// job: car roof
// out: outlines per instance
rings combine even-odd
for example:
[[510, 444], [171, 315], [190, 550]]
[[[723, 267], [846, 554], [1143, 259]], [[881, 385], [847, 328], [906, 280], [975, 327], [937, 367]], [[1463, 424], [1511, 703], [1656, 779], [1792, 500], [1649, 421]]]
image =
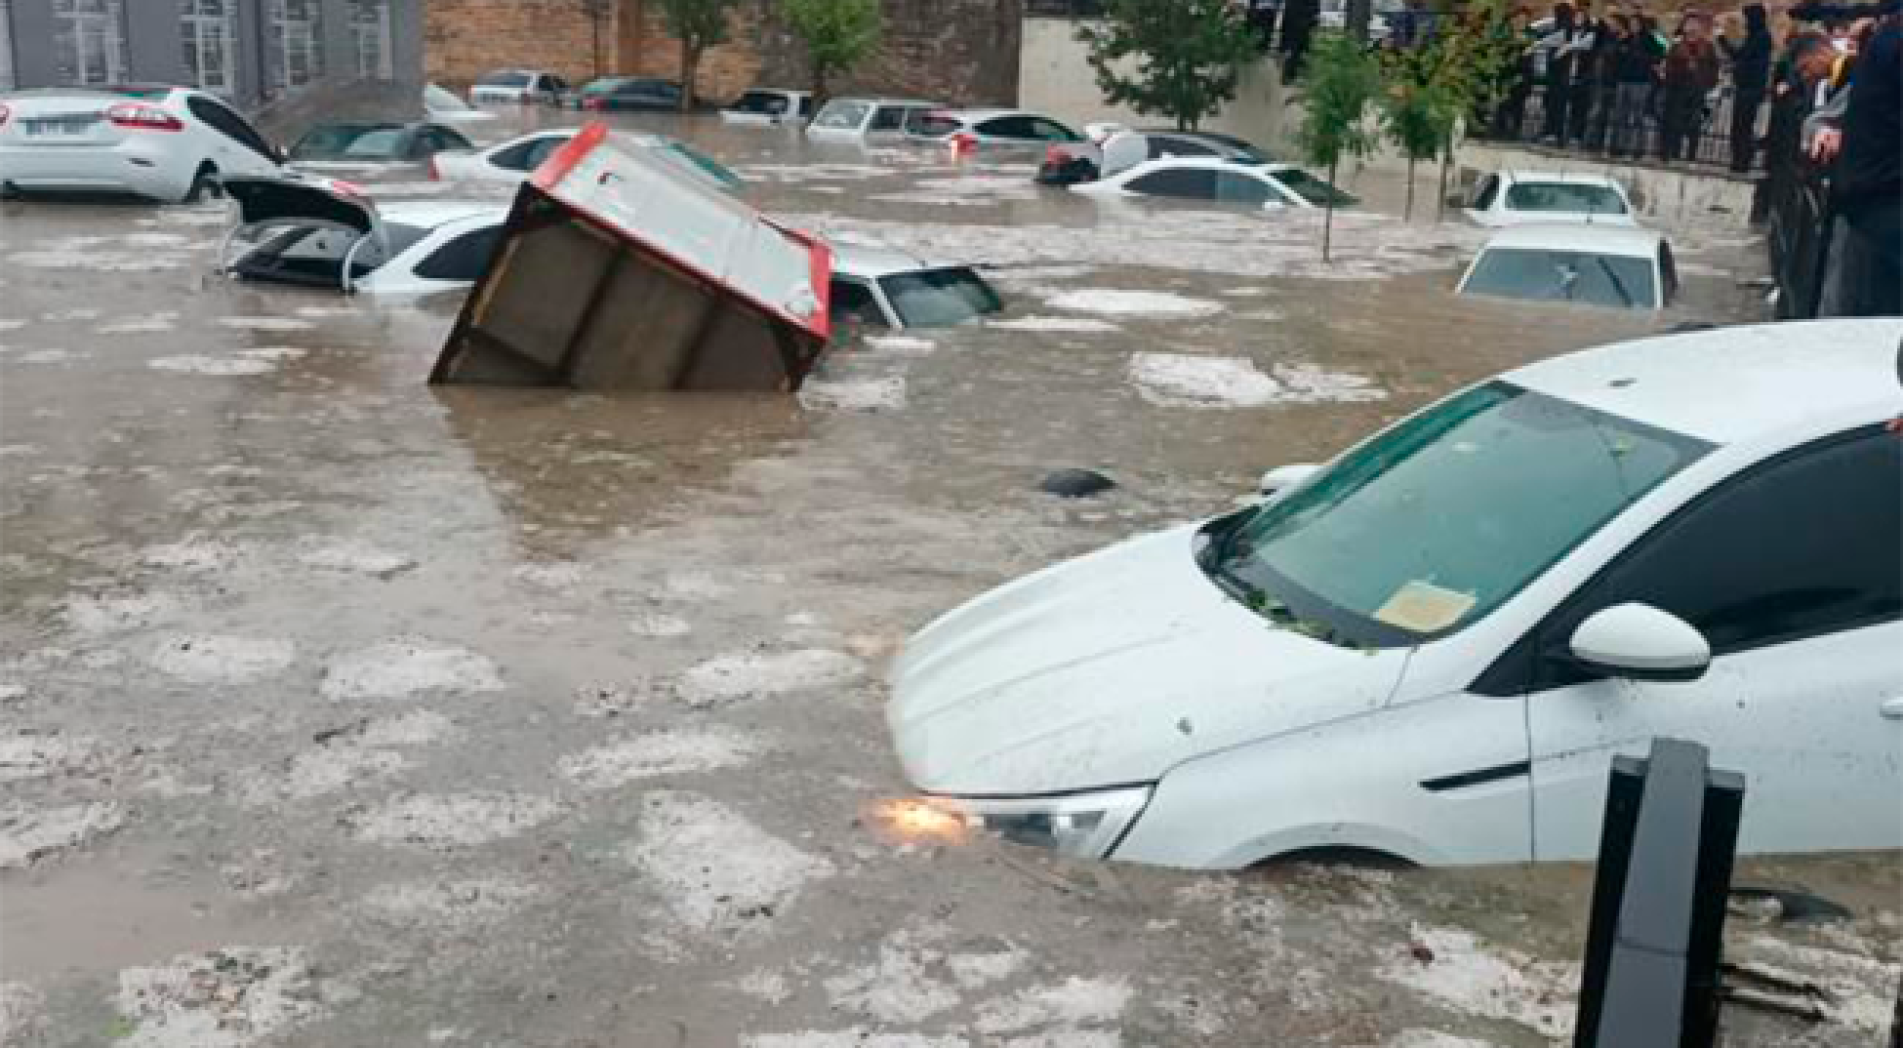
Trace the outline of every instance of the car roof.
[[841, 96], [828, 100], [827, 106], [839, 103], [854, 103], [884, 106], [938, 107], [937, 103], [919, 99], [873, 96]]
[[1594, 185], [1617, 189], [1621, 188], [1620, 183], [1610, 176], [1589, 172], [1524, 171], [1504, 168], [1499, 174], [1503, 180], [1514, 184], [1527, 183], [1549, 183]]
[[1234, 170], [1247, 170], [1269, 175], [1274, 175], [1293, 169], [1298, 165], [1280, 161], [1256, 162], [1229, 156], [1167, 156], [1144, 160], [1119, 173], [1119, 177], [1134, 172], [1176, 168]]
[[1534, 223], [1504, 229], [1494, 234], [1481, 250], [1506, 249], [1579, 251], [1604, 255], [1654, 257], [1665, 237], [1657, 231], [1639, 227], [1588, 223]]
[[943, 268], [942, 264], [932, 262], [910, 253], [889, 247], [834, 243], [832, 247], [836, 272], [873, 279], [877, 279], [898, 273]]
[[1903, 415], [1903, 392], [1898, 389], [1899, 350], [1903, 350], [1903, 318], [1875, 318], [1737, 326], [1640, 339], [1556, 357], [1504, 373], [1505, 381], [1623, 417], [1719, 444], [1735, 443], [1823, 424], [1855, 425]]
[[944, 109], [940, 111], [948, 115], [973, 123], [1004, 117], [1021, 116], [1043, 117], [1045, 115], [1026, 110], [1005, 108], [969, 108], [967, 109]]
[[746, 89], [742, 94], [759, 93], [788, 95], [805, 97], [810, 95], [811, 91], [796, 89], [759, 86], [754, 86]]
[[383, 221], [431, 229], [464, 219], [490, 217], [499, 222], [505, 219], [509, 209], [507, 205], [488, 201], [444, 201], [432, 200], [380, 202], [376, 204], [377, 214]]

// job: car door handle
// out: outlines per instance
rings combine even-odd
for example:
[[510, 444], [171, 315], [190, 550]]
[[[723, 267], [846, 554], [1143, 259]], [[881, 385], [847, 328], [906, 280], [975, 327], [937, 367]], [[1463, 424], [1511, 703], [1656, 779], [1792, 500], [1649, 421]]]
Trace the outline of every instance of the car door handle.
[[1880, 706], [1880, 712], [1883, 717], [1895, 720], [1903, 720], [1903, 695], [1883, 702]]

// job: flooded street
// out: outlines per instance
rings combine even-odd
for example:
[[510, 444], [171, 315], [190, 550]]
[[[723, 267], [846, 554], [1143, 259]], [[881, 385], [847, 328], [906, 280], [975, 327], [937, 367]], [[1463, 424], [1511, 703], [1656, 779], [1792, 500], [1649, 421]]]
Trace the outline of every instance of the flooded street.
[[[1588, 870], [1361, 872], [1295, 867], [1239, 878], [1065, 862], [1003, 844], [906, 841], [880, 815], [905, 790], [883, 722], [886, 665], [908, 634], [971, 596], [1056, 560], [1229, 507], [1270, 466], [1324, 459], [1383, 423], [1504, 367], [1685, 322], [1761, 320], [1762, 249], [1734, 215], [1676, 230], [1685, 300], [1661, 316], [1456, 299], [1449, 289], [1482, 236], [1459, 223], [1399, 222], [1400, 184], [1371, 174], [1352, 186], [1371, 206], [1338, 217], [1335, 264], [1324, 267], [1309, 217], [1101, 203], [1031, 184], [1029, 164], [901, 149], [818, 149], [793, 134], [656, 118], [638, 123], [691, 140], [750, 179], [749, 201], [832, 238], [987, 265], [1009, 306], [993, 323], [842, 342], [799, 396], [611, 395], [424, 385], [461, 297], [386, 301], [236, 284], [212, 275], [225, 208], [0, 203], [0, 1020], [6, 1045], [166, 1048], [382, 1045], [1098, 1048], [1113, 1045], [1535, 1046], [1567, 1039], [1590, 884]], [[1853, 907], [1855, 923], [1807, 928], [1734, 921], [1734, 955], [1809, 973], [1839, 994], [1824, 1025], [1734, 1009], [1732, 1045], [1872, 1044], [1895, 998], [1903, 880], [1892, 855], [1744, 865], [1762, 879], [1803, 883]], [[1036, 486], [1066, 466], [1101, 470], [1119, 485], [1101, 498], [1062, 501]], [[450, 198], [471, 192], [411, 172], [362, 178], [386, 199]]]

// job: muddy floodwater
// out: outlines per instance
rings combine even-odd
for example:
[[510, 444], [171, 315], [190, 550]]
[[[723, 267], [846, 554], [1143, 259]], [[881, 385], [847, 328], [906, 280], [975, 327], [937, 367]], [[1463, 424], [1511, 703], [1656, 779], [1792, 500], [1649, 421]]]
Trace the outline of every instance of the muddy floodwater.
[[[1268, 466], [1317, 459], [1451, 389], [1517, 363], [1685, 322], [1760, 319], [1762, 250], [1736, 215], [1709, 215], [1676, 229], [1685, 300], [1662, 316], [1455, 299], [1449, 288], [1480, 237], [1464, 225], [1397, 219], [1400, 183], [1368, 174], [1353, 185], [1371, 204], [1339, 218], [1335, 264], [1322, 265], [1309, 217], [1101, 203], [1033, 186], [1022, 157], [952, 162], [928, 150], [808, 147], [796, 134], [651, 119], [738, 169], [754, 203], [845, 242], [882, 243], [988, 267], [1010, 305], [994, 323], [841, 343], [800, 396], [597, 396], [424, 385], [460, 299], [384, 301], [234, 284], [210, 274], [226, 210], [41, 201], [0, 203], [0, 1040], [9, 1046], [755, 1046], [759, 1048], [1180, 1045], [1535, 1046], [1567, 1039], [1590, 874], [1582, 869], [1390, 872], [1294, 867], [1236, 878], [1063, 862], [995, 842], [907, 841], [879, 816], [905, 789], [884, 733], [885, 667], [908, 633], [972, 595], [1059, 559], [1230, 506]], [[1902, 883], [1894, 856], [1746, 865], [1753, 877], [1809, 886], [1853, 907], [1854, 921], [1810, 928], [1734, 918], [1732, 954], [1816, 979], [1833, 995], [1822, 1024], [1734, 1008], [1734, 1044], [1872, 1044], [1895, 996]], [[400, 171], [351, 173], [383, 199], [506, 198]], [[1062, 467], [1099, 469], [1119, 485], [1101, 498], [1065, 502], [1036, 489]]]

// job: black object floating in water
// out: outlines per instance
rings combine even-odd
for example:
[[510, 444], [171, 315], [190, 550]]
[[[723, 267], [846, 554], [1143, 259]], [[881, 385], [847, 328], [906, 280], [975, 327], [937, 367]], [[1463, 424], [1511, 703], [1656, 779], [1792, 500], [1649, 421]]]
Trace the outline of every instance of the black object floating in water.
[[1070, 468], [1056, 471], [1045, 477], [1039, 486], [1041, 491], [1067, 498], [1082, 498], [1094, 496], [1116, 487], [1115, 481], [1100, 473], [1091, 470]]

